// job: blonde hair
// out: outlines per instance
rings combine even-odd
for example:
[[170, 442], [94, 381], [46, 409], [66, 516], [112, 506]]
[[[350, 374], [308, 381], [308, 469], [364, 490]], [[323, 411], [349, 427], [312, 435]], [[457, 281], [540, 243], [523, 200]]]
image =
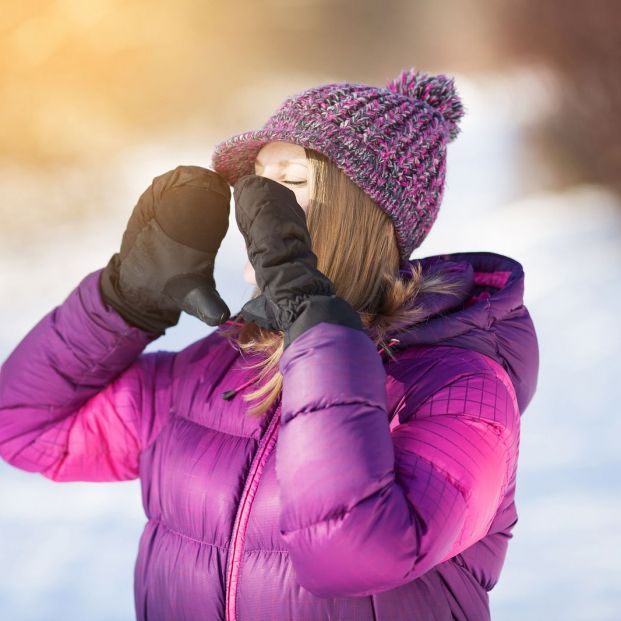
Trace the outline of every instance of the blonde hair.
[[[393, 336], [426, 318], [424, 308], [415, 301], [422, 292], [457, 294], [459, 283], [446, 281], [441, 272], [435, 271], [423, 277], [420, 263], [409, 264], [411, 273], [404, 277], [399, 273], [400, 257], [393, 223], [389, 216], [361, 189], [328, 158], [315, 150], [305, 148], [309, 166], [309, 200], [307, 220], [313, 251], [317, 258], [317, 268], [333, 282], [337, 295], [345, 299], [359, 314], [366, 333], [380, 347], [385, 347], [388, 334]], [[283, 350], [284, 332], [263, 329], [252, 321], [221, 328], [221, 333], [232, 341], [241, 352], [262, 354], [258, 362], [247, 367], [259, 369], [256, 381], [269, 377], [260, 387], [243, 395], [245, 401], [262, 398], [259, 404], [246, 412], [251, 416], [262, 416], [278, 396], [282, 388], [283, 378], [278, 366]], [[256, 285], [251, 298], [259, 296], [261, 292]]]

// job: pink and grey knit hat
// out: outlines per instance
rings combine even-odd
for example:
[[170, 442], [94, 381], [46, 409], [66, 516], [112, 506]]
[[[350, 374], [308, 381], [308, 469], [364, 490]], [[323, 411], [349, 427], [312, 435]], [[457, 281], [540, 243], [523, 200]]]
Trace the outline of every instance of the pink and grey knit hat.
[[464, 108], [455, 88], [453, 79], [443, 75], [430, 75], [410, 69], [401, 71], [397, 78], [388, 82], [384, 88], [355, 83], [331, 83], [308, 89], [286, 99], [261, 129], [238, 134], [219, 144], [214, 149], [211, 167], [232, 185], [242, 176], [254, 173], [254, 161], [262, 146], [273, 141], [289, 142], [318, 151], [330, 159], [382, 209], [391, 217], [395, 227], [402, 261], [407, 261], [413, 250], [421, 244], [436, 220], [444, 189], [446, 166], [446, 145], [460, 133], [458, 124], [464, 113]]

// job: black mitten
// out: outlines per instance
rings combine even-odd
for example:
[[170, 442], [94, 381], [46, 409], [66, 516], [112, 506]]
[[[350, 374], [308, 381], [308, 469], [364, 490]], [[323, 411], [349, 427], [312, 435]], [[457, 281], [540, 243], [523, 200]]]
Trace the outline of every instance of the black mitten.
[[177, 324], [182, 310], [197, 317], [212, 327], [229, 319], [230, 311], [216, 289], [213, 273], [215, 257], [228, 228], [229, 206], [231, 193], [228, 183], [214, 171], [197, 166], [179, 166], [173, 170], [154, 178], [153, 182], [141, 196], [131, 215], [122, 239], [120, 252], [115, 253], [101, 274], [100, 288], [104, 301], [118, 311], [128, 322], [145, 330], [163, 333], [165, 329]]
[[322, 320], [363, 330], [360, 317], [346, 300], [336, 295], [333, 283], [317, 267], [317, 258], [311, 248], [311, 241], [304, 211], [297, 202], [294, 192], [283, 185], [269, 178], [256, 175], [247, 175], [240, 178], [234, 186], [234, 195], [237, 223], [246, 243], [249, 259], [254, 268], [256, 281], [263, 294], [245, 304], [239, 314], [243, 317], [269, 329], [285, 331], [285, 348], [300, 334]]

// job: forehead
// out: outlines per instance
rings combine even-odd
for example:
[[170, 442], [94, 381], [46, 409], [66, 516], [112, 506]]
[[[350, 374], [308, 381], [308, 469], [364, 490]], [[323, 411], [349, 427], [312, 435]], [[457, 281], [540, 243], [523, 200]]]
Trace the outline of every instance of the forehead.
[[304, 148], [297, 144], [279, 141], [274, 141], [262, 146], [256, 157], [256, 161], [263, 164], [272, 163], [277, 163], [284, 164], [288, 162], [295, 163], [305, 163], [307, 159]]

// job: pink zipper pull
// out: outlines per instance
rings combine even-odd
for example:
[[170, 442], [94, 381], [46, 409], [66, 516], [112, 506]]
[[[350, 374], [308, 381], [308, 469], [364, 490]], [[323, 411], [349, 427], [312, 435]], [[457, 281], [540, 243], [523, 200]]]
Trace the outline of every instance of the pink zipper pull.
[[231, 319], [224, 321], [225, 324], [227, 324], [241, 326], [245, 325], [244, 322], [238, 322]]
[[387, 345], [383, 345], [377, 350], [380, 355], [385, 352], [386, 353], [391, 353], [389, 348], [396, 344], [400, 342], [400, 339], [392, 338]]
[[223, 392], [221, 395], [223, 399], [228, 400], [232, 399], [237, 393], [247, 386], [251, 384], [256, 381], [257, 381], [257, 377], [254, 377], [249, 379], [249, 380], [234, 388]]

